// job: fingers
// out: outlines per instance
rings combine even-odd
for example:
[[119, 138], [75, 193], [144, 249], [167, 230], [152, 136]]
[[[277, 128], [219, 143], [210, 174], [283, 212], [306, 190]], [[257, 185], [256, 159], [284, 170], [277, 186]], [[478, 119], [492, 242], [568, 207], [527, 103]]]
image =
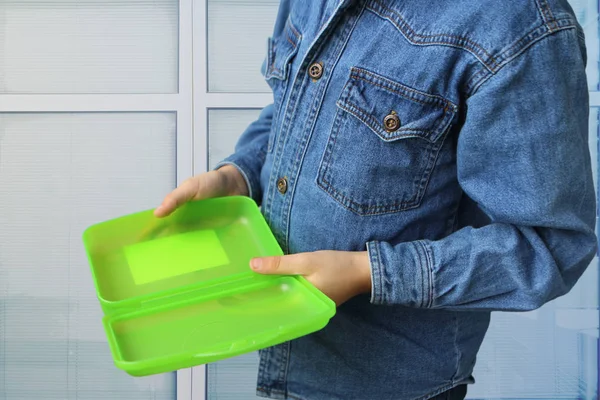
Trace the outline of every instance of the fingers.
[[312, 254], [308, 253], [301, 253], [292, 255], [261, 258], [256, 258], [252, 260], [250, 266], [256, 272], [269, 275], [307, 275], [311, 273], [315, 265]]
[[159, 218], [168, 216], [185, 203], [192, 200], [199, 200], [230, 195], [248, 195], [249, 190], [243, 177], [237, 168], [228, 165], [216, 170], [210, 171], [186, 180], [177, 188], [165, 197], [161, 205], [154, 210], [154, 215]]
[[156, 217], [165, 217], [169, 215], [182, 205], [187, 202], [197, 197], [199, 190], [199, 178], [192, 178], [185, 181], [177, 188], [166, 196], [161, 205], [153, 212]]

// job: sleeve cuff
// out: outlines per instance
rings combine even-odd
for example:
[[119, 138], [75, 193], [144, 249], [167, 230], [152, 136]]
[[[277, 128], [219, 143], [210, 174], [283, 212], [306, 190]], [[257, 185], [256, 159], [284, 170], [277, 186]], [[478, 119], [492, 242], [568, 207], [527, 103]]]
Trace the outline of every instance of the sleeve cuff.
[[372, 287], [371, 296], [371, 303], [378, 305], [400, 305], [419, 308], [431, 308], [433, 304], [433, 255], [426, 241], [419, 241], [404, 243], [394, 246], [384, 242], [372, 241], [367, 244], [371, 270]]
[[244, 179], [248, 188], [249, 195], [247, 195], [259, 204], [262, 199], [260, 183], [259, 178], [254, 176], [255, 175], [250, 172], [251, 170], [244, 162], [233, 155], [217, 164], [214, 169], [216, 170], [226, 165], [230, 165], [235, 167], [240, 172]]

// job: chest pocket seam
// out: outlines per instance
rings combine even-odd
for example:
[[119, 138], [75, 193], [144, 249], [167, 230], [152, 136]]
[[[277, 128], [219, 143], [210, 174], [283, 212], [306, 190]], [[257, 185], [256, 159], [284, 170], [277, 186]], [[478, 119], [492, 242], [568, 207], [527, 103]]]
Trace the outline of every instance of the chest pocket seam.
[[[348, 80], [336, 104], [338, 108], [324, 153], [319, 166], [316, 184], [345, 208], [359, 215], [377, 215], [398, 212], [419, 207], [437, 160], [447, 132], [458, 111], [458, 106], [443, 97], [420, 91], [361, 68], [353, 67]], [[400, 127], [394, 131], [385, 130], [383, 123], [384, 116], [395, 109], [398, 113]]]
[[[391, 141], [413, 136], [404, 132], [423, 133], [417, 136], [434, 143], [444, 133], [458, 109], [458, 106], [452, 102], [442, 97], [422, 92], [397, 82], [392, 81], [382, 76], [361, 68], [352, 67], [350, 78], [341, 97], [337, 102], [337, 106], [350, 113], [361, 120], [376, 134], [384, 141]], [[443, 110], [443, 117], [433, 128], [405, 127], [401, 127], [394, 132], [387, 132], [375, 117], [370, 113], [352, 101], [352, 85], [355, 85], [358, 80], [363, 81], [368, 85], [377, 87], [384, 91], [390, 92], [398, 95], [406, 99], [423, 105], [424, 106], [438, 108]]]

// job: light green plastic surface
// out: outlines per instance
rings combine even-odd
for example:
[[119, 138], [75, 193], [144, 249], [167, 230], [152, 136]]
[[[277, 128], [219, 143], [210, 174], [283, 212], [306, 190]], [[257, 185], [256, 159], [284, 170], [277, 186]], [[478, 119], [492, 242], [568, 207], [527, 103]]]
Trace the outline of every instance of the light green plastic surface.
[[175, 235], [126, 246], [124, 250], [126, 255], [127, 262], [130, 268], [134, 282], [137, 286], [208, 268], [212, 268], [228, 264], [229, 260], [214, 230], [199, 230]]
[[115, 364], [133, 376], [141, 376], [172, 371], [219, 360], [270, 346], [308, 334], [323, 328], [335, 313], [335, 304], [302, 277], [263, 276], [253, 273], [248, 266], [252, 257], [278, 255], [282, 252], [255, 203], [251, 199], [243, 197], [228, 197], [189, 203], [168, 218], [156, 219], [151, 210], [119, 218], [92, 226], [85, 231], [83, 238], [100, 303], [105, 313], [104, 325]]

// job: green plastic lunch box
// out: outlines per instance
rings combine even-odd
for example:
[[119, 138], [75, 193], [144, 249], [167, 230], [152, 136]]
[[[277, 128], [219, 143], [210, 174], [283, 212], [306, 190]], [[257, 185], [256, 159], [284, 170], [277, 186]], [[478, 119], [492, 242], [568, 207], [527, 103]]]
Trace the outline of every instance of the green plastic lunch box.
[[135, 377], [173, 371], [212, 362], [275, 345], [322, 329], [335, 314], [335, 303], [302, 277], [258, 275], [248, 267], [253, 257], [282, 255], [282, 251], [254, 201], [246, 197], [225, 197], [188, 203], [168, 217], [161, 219], [154, 217], [153, 210], [132, 214], [91, 226], [82, 235], [100, 305], [104, 313], [103, 323], [115, 365]]

